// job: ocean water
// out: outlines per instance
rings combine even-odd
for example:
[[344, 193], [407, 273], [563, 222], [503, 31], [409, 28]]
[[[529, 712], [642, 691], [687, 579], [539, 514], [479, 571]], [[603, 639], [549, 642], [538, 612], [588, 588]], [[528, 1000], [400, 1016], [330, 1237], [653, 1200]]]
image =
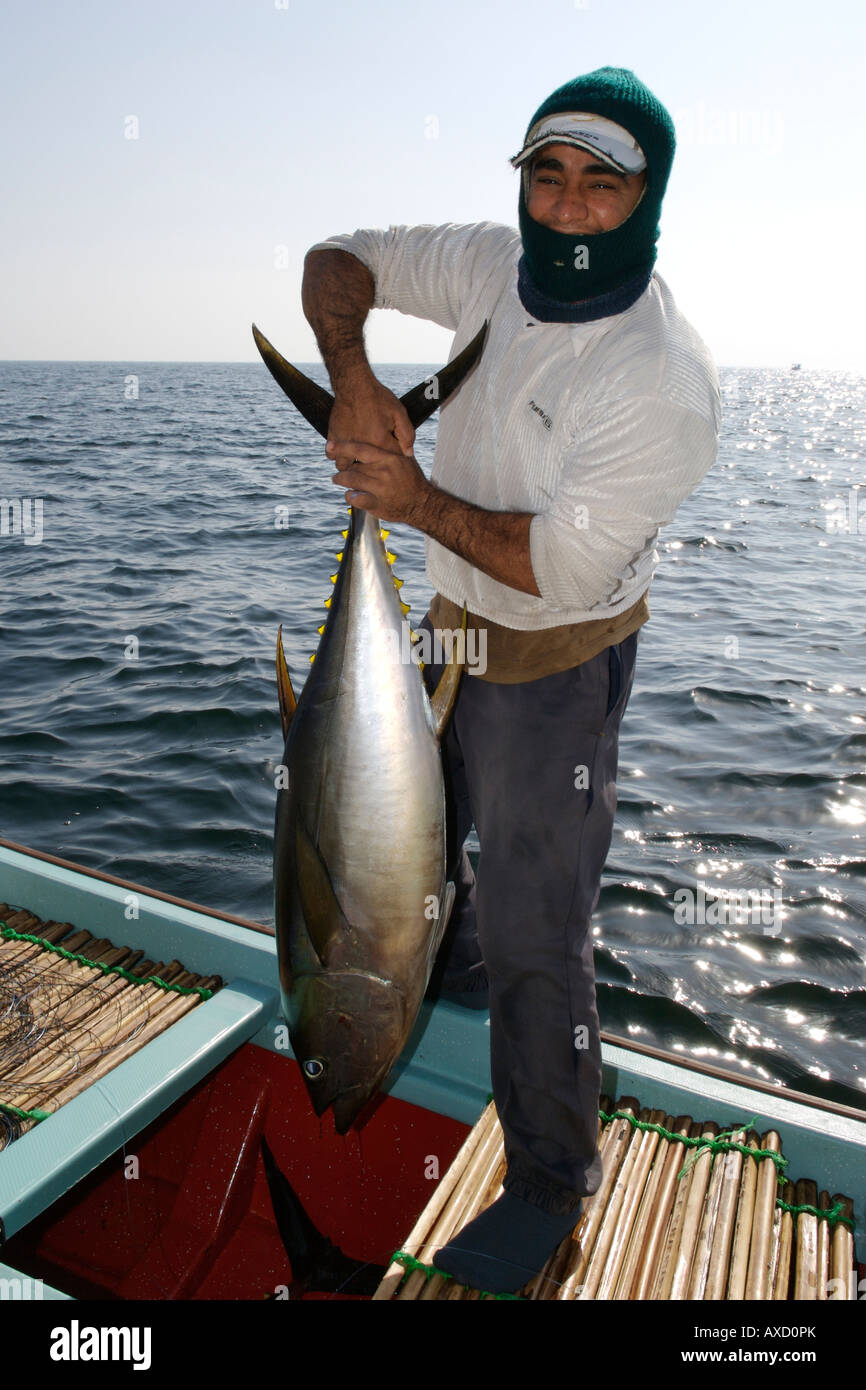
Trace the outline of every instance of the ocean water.
[[[724, 431], [719, 462], [665, 531], [621, 742], [619, 813], [595, 925], [599, 1004], [604, 1028], [866, 1109], [866, 380], [842, 374], [728, 369], [722, 372]], [[282, 751], [273, 661], [279, 623], [297, 688], [309, 667], [346, 515], [320, 443], [258, 364], [0, 363], [0, 497], [14, 504], [0, 509], [0, 836], [222, 909], [270, 922], [274, 770]], [[389, 538], [416, 621], [429, 601], [420, 536], [397, 526]], [[439, 364], [380, 367], [383, 380], [400, 394]], [[429, 464], [436, 432], [432, 421], [419, 432], [418, 457]]]

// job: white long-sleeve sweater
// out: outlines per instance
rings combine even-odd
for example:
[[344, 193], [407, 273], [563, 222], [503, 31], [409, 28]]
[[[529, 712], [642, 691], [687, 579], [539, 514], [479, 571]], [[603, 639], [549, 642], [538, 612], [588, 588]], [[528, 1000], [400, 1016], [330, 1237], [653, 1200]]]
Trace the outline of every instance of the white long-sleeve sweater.
[[644, 294], [627, 311], [585, 324], [541, 323], [525, 310], [517, 294], [517, 263], [523, 248], [518, 231], [504, 226], [486, 223], [360, 231], [321, 242], [314, 249], [334, 248], [351, 252], [372, 272], [376, 305], [431, 320], [455, 332], [452, 356], [465, 347], [486, 319], [491, 326], [479, 365], [442, 410], [431, 480], [444, 491], [491, 511], [532, 513], [529, 554], [540, 597], [521, 592], [493, 579], [431, 539], [426, 539], [428, 579], [442, 595], [486, 618], [515, 629], [533, 630], [615, 616], [631, 606], [649, 585], [658, 560], [655, 542], [659, 531], [703, 477], [716, 457], [720, 414], [717, 373], [705, 345], [677, 309], [665, 282], [656, 274]]

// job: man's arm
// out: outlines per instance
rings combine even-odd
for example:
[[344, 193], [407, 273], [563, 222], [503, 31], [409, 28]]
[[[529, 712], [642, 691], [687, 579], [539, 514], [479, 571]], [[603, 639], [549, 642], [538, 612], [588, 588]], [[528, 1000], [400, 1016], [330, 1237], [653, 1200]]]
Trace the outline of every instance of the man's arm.
[[[374, 377], [363, 343], [363, 326], [375, 298], [375, 281], [369, 269], [352, 252], [324, 247], [307, 254], [302, 289], [303, 312], [313, 328], [334, 389], [335, 403], [330, 416], [328, 453], [342, 473], [334, 479], [347, 488], [346, 499], [386, 521], [403, 521], [428, 535], [499, 582], [539, 597], [530, 561], [529, 534], [531, 514], [487, 511], [435, 488], [427, 480], [412, 455], [414, 431], [399, 400]], [[394, 454], [395, 440], [403, 455]]]
[[337, 250], [320, 250], [307, 253], [301, 292], [303, 310], [314, 332], [335, 389], [358, 382], [364, 384], [373, 376], [363, 344], [363, 327], [374, 300], [374, 280], [366, 266], [348, 252]]
[[358, 441], [329, 439], [325, 450], [341, 470], [332, 479], [346, 490], [346, 501], [388, 522], [403, 522], [418, 529], [499, 582], [523, 592], [540, 596], [531, 565], [529, 536], [532, 514], [490, 511], [452, 496], [429, 483], [413, 456], [405, 456]]
[[536, 596], [540, 596], [531, 565], [529, 536], [532, 514], [522, 513], [492, 512], [463, 501], [428, 484], [429, 493], [413, 524], [420, 530], [492, 578], [512, 588]]
[[302, 285], [302, 303], [305, 315], [314, 331], [320, 351], [331, 378], [335, 399], [329, 422], [330, 435], [336, 438], [357, 437], [384, 447], [393, 447], [395, 438], [401, 450], [411, 453], [415, 432], [399, 399], [377, 380], [368, 361], [363, 339], [364, 324], [374, 300], [374, 279], [366, 266], [350, 253], [335, 248], [308, 252]]

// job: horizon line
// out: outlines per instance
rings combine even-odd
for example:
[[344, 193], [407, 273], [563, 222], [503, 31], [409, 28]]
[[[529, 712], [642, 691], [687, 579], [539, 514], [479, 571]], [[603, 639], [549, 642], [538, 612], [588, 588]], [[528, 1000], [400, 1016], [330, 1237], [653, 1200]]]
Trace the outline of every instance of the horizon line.
[[[168, 359], [146, 358], [139, 359], [125, 358], [0, 358], [0, 365], [120, 365], [139, 366], [143, 365], [236, 366], [257, 366], [266, 371], [265, 365], [258, 359]], [[796, 370], [806, 372], [844, 372], [862, 376], [866, 375], [866, 366], [810, 366], [801, 364], [761, 363], [720, 363], [716, 364], [718, 370], [760, 370], [789, 372]], [[371, 367], [419, 366], [429, 366], [434, 359], [392, 359], [370, 362]], [[323, 361], [298, 360], [297, 365], [303, 367], [325, 367]]]

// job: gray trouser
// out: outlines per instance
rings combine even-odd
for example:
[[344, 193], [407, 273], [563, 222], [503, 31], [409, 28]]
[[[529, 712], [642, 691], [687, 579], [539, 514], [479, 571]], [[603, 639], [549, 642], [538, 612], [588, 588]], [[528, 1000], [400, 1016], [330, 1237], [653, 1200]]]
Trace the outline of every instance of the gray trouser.
[[[601, 1059], [590, 918], [595, 907], [614, 822], [619, 725], [632, 687], [638, 633], [573, 669], [520, 684], [496, 684], [465, 674], [443, 746], [449, 823], [449, 875], [457, 884], [455, 907], [439, 957], [449, 974], [466, 970], [482, 958], [490, 980], [491, 1068], [494, 1098], [505, 1138], [507, 1165], [505, 1187], [516, 1195], [552, 1211], [569, 1212], [600, 1185], [602, 1170], [597, 1144]], [[463, 844], [474, 821], [481, 849], [476, 883]], [[431, 689], [442, 665], [428, 665], [423, 673]]]

